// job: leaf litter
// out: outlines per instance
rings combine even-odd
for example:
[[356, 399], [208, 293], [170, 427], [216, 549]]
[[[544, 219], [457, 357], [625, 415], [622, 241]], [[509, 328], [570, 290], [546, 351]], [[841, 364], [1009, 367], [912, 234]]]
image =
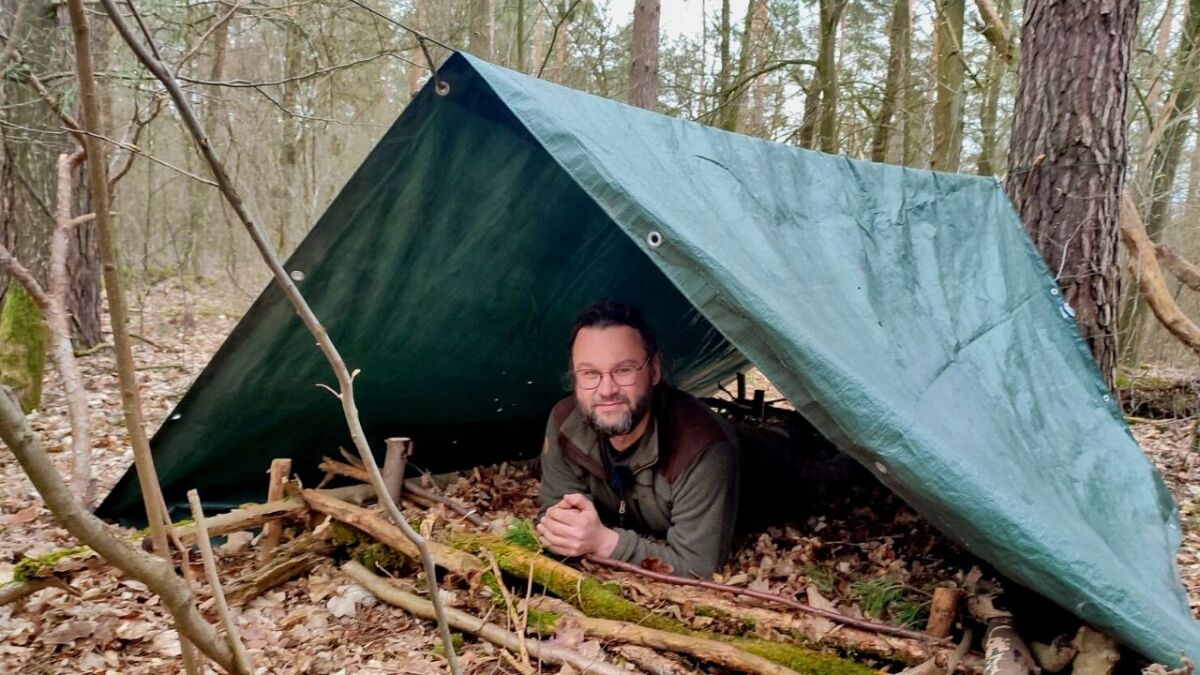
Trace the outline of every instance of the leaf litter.
[[[783, 594], [815, 606], [896, 624], [923, 627], [933, 586], [961, 583], [970, 559], [900, 500], [877, 485], [860, 486], [801, 521], [740, 537], [729, 563], [715, 578], [724, 583]], [[440, 673], [446, 670], [435, 628], [379, 601], [342, 575], [331, 558], [309, 573], [249, 601], [237, 614], [240, 632], [261, 673]], [[77, 563], [62, 586], [45, 588], [19, 602], [0, 607], [0, 673], [182, 673], [179, 641], [164, 607], [140, 583], [101, 563]], [[145, 295], [135, 330], [142, 339], [133, 344], [148, 428], [153, 429], [164, 419], [235, 324], [246, 300], [210, 289], [198, 296], [166, 281]], [[1177, 563], [1194, 613], [1200, 608], [1200, 455], [1192, 450], [1194, 419], [1134, 423], [1132, 431], [1179, 504], [1184, 537]], [[10, 452], [0, 453], [0, 583], [10, 581], [19, 560], [78, 545], [50, 516]], [[111, 348], [102, 348], [81, 359], [94, 430], [94, 472], [98, 493], [103, 496], [132, 462], [124, 431]], [[440, 489], [471, 507], [498, 530], [512, 517], [531, 518], [537, 511], [537, 473], [528, 466], [502, 465], [464, 470]], [[47, 373], [43, 405], [29, 417], [61, 472], [69, 469], [70, 434], [60, 380], [51, 368]], [[670, 606], [657, 598], [651, 584], [624, 574], [592, 569], [599, 577], [620, 578], [628, 594], [705, 629], [719, 629], [728, 619], [699, 615], [688, 605]], [[256, 549], [247, 533], [229, 537], [219, 549], [220, 576], [227, 581], [256, 566]], [[490, 644], [467, 640], [460, 658], [467, 673], [516, 672]], [[569, 620], [554, 640], [598, 657], [612, 650], [572, 629]], [[481, 593], [447, 593], [450, 603], [486, 616], [491, 602]], [[425, 527], [458, 526], [462, 519], [442, 509]], [[420, 595], [417, 579], [401, 578], [397, 582]], [[766, 380], [751, 372], [750, 387], [768, 389]], [[203, 581], [196, 590], [200, 601], [209, 596]], [[488, 619], [506, 625], [502, 611]]]

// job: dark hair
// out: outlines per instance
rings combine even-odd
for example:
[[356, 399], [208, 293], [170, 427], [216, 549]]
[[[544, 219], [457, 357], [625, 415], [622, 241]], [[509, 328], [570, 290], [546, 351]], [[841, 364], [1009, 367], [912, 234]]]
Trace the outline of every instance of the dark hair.
[[578, 315], [572, 329], [568, 346], [568, 357], [570, 361], [574, 343], [579, 332], [584, 328], [603, 328], [619, 326], [627, 326], [634, 329], [639, 333], [648, 357], [657, 354], [658, 350], [655, 335], [638, 308], [612, 299], [602, 299], [589, 306]]

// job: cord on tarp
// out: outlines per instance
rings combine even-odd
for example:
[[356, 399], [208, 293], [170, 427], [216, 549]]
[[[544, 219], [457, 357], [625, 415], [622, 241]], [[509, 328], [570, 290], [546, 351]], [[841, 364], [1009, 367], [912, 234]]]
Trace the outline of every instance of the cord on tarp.
[[384, 14], [364, 4], [358, 0], [349, 0], [349, 2], [392, 24], [412, 34], [417, 40], [426, 60], [426, 68], [430, 71], [434, 84], [435, 92], [441, 96], [447, 95], [450, 90], [449, 84], [440, 78], [433, 64], [434, 63], [426, 43], [432, 43], [450, 51], [458, 51], [453, 48], [417, 29], [411, 27]]

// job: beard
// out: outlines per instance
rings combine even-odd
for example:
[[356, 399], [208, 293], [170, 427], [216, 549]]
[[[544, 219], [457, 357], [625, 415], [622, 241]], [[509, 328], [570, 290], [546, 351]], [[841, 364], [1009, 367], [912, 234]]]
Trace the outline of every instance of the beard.
[[[590, 427], [603, 437], [609, 438], [630, 433], [644, 418], [650, 410], [653, 388], [636, 400], [631, 402], [628, 397], [621, 394], [605, 399], [593, 399], [592, 403], [582, 405], [586, 420]], [[624, 403], [626, 407], [610, 410], [603, 419], [597, 414], [596, 405], [600, 403], [613, 403], [615, 402]]]

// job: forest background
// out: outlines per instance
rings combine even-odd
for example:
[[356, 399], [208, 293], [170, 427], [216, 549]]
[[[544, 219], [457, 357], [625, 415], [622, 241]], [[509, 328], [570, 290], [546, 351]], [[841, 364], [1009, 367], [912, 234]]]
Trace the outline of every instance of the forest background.
[[[139, 20], [188, 93], [208, 133], [283, 255], [291, 251], [428, 75], [425, 51], [389, 18], [497, 63], [595, 94], [632, 102], [672, 115], [788, 144], [908, 166], [1006, 177], [1017, 79], [1017, 40], [1024, 8], [1015, 0], [671, 0], [660, 2], [560, 0], [476, 0], [389, 2], [374, 0], [225, 1], [171, 2], [138, 2]], [[120, 256], [134, 306], [158, 281], [177, 278], [182, 300], [213, 285], [233, 290], [233, 312], [243, 309], [262, 287], [268, 274], [217, 192], [159, 83], [133, 58], [98, 5], [89, 5], [105, 143], [110, 157]], [[56, 157], [74, 142], [64, 128], [63, 115], [78, 117], [79, 95], [65, 3], [43, 0], [1, 0], [0, 25], [4, 40], [0, 143], [0, 240], [43, 281], [57, 192]], [[1200, 16], [1197, 0], [1144, 0], [1139, 8], [1125, 121], [1129, 150], [1124, 177], [1151, 238], [1195, 260], [1200, 254], [1194, 223], [1200, 203], [1200, 143], [1196, 143], [1195, 88], [1200, 62], [1192, 53]], [[71, 231], [69, 305], [76, 348], [87, 349], [101, 342], [99, 258], [94, 224], [83, 224]], [[1123, 364], [1193, 364], [1192, 353], [1160, 327], [1125, 280], [1118, 325]], [[74, 169], [73, 213], [90, 211], [84, 166]], [[1200, 315], [1200, 301], [1171, 277], [1168, 287], [1187, 315]], [[427, 42], [435, 62], [450, 51]]]

